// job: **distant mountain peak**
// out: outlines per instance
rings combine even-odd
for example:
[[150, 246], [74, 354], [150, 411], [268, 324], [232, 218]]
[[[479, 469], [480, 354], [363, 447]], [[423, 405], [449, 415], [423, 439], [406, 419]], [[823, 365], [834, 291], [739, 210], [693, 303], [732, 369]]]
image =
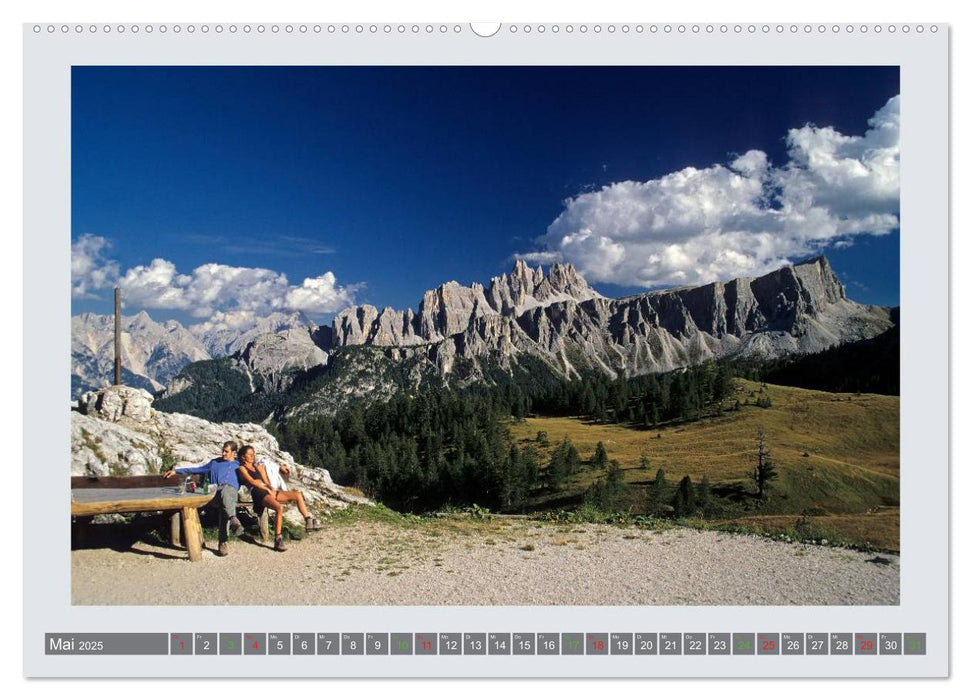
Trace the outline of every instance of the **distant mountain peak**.
[[600, 296], [570, 263], [552, 266], [549, 276], [544, 276], [542, 267], [531, 268], [525, 260], [516, 259], [511, 272], [491, 278], [488, 288], [477, 282], [466, 287], [453, 279], [425, 292], [415, 314], [410, 310], [402, 312], [386, 307], [379, 313], [375, 307], [367, 304], [349, 307], [334, 316], [332, 335], [335, 345], [411, 346], [434, 342], [464, 332], [473, 319], [491, 316], [517, 316], [529, 309], [566, 301], [582, 302]]
[[[188, 363], [208, 359], [210, 355], [198, 338], [174, 320], [161, 324], [155, 322], [146, 311], [141, 311], [131, 316], [121, 316], [121, 341], [122, 367], [125, 383], [152, 391], [158, 391]], [[71, 318], [72, 346], [72, 396], [76, 398], [86, 391], [109, 385], [113, 381], [114, 351], [114, 316], [85, 313]]]

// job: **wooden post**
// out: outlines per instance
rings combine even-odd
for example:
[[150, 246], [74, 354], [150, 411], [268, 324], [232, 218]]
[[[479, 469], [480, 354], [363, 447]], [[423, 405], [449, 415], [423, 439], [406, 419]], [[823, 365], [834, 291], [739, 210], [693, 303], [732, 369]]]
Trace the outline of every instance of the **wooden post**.
[[259, 523], [260, 541], [266, 541], [269, 536], [268, 530], [269, 512], [270, 508], [264, 508], [259, 517]]
[[114, 385], [118, 386], [122, 384], [121, 360], [121, 289], [116, 287], [114, 290]]
[[180, 547], [182, 544], [181, 529], [181, 517], [180, 512], [176, 511], [170, 517], [170, 536], [171, 544], [176, 547]]
[[182, 508], [181, 512], [184, 529], [184, 536], [186, 549], [188, 550], [189, 560], [196, 563], [202, 559], [202, 531], [197, 508]]

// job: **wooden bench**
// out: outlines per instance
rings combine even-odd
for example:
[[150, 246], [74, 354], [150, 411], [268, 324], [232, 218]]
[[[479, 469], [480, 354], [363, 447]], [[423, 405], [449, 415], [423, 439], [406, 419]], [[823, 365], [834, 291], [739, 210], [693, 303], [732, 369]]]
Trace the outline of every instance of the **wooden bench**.
[[[184, 541], [190, 561], [200, 561], [202, 556], [203, 539], [198, 510], [212, 499], [209, 494], [179, 493], [179, 481], [166, 480], [159, 476], [138, 477], [71, 477], [71, 517], [87, 522], [96, 515], [121, 513], [156, 512], [173, 512], [170, 521], [183, 523], [184, 537], [180, 533], [179, 542]], [[179, 528], [173, 527], [173, 532], [177, 532]]]
[[[257, 517], [259, 528], [259, 540], [266, 541], [269, 536], [269, 526], [268, 509], [264, 509]], [[248, 488], [241, 487], [237, 503], [237, 510], [244, 509], [252, 507], [255, 515], [256, 508]], [[180, 529], [181, 518], [179, 513], [174, 513], [172, 517], [170, 526], [171, 532], [170, 537], [173, 545], [177, 546], [181, 546], [180, 533]]]
[[[173, 546], [182, 547], [184, 542], [191, 561], [197, 561], [205, 544], [197, 509], [209, 504], [214, 494], [192, 493], [181, 495], [175, 492], [186, 477], [180, 475], [167, 479], [158, 474], [132, 477], [71, 477], [72, 496], [71, 511], [72, 517], [89, 521], [94, 515], [114, 513], [157, 512], [172, 512], [169, 518], [170, 540]], [[266, 541], [269, 535], [269, 518], [268, 509], [264, 509], [258, 518], [260, 539]], [[248, 489], [242, 489], [237, 506], [241, 508], [254, 505]], [[201, 480], [200, 475], [191, 475], [189, 479], [198, 484]], [[78, 493], [75, 499], [75, 492], [87, 489], [88, 493]]]

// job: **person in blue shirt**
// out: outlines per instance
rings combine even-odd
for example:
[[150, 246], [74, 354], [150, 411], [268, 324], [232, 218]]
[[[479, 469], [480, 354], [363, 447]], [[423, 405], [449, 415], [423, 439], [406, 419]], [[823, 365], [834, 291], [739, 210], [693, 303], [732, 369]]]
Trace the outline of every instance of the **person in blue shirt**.
[[178, 474], [208, 474], [210, 483], [216, 485], [216, 493], [211, 504], [219, 509], [219, 537], [218, 554], [225, 557], [228, 553], [228, 532], [230, 527], [237, 536], [243, 534], [244, 529], [236, 515], [239, 484], [237, 473], [239, 466], [236, 457], [238, 446], [235, 441], [228, 441], [223, 445], [222, 456], [198, 467], [189, 467], [167, 470], [162, 476], [166, 479]]

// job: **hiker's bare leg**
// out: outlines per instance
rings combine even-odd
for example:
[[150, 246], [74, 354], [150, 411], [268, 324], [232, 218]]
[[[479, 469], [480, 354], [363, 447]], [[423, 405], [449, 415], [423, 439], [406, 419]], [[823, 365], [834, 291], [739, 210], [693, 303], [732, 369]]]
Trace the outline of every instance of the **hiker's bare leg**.
[[264, 497], [263, 502], [264, 507], [272, 509], [276, 511], [275, 524], [275, 535], [278, 536], [282, 535], [283, 515], [283, 504], [278, 500], [269, 495]]
[[311, 517], [306, 507], [302, 492], [298, 491], [277, 491], [277, 500], [280, 502], [295, 502], [301, 515], [305, 518]]

